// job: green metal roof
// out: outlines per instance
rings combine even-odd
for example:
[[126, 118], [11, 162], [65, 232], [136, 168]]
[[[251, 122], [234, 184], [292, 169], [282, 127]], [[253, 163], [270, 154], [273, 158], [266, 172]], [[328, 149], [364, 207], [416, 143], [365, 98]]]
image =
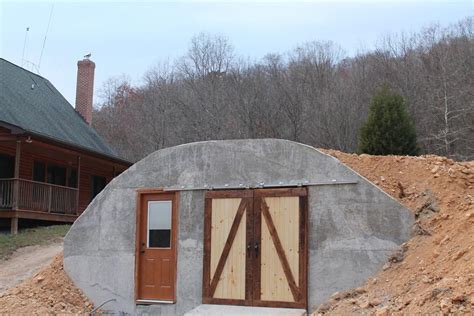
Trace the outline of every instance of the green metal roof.
[[74, 109], [71, 105], [53, 85], [46, 79], [14, 64], [0, 57], [0, 121], [19, 127], [26, 131], [46, 137], [101, 154], [122, 160], [116, 153], [98, 134]]

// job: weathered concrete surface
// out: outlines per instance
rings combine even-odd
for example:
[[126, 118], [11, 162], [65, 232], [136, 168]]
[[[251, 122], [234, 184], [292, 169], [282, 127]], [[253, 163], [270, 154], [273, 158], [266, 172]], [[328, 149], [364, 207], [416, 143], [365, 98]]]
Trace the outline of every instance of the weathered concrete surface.
[[243, 306], [221, 305], [212, 305], [204, 304], [197, 307], [191, 311], [186, 313], [185, 316], [220, 316], [224, 315], [229, 316], [293, 316], [306, 316], [306, 310], [302, 309], [280, 308], [275, 308], [253, 307]]
[[309, 308], [315, 306], [327, 298], [332, 292], [349, 288], [362, 283], [368, 276], [377, 272], [387, 259], [388, 254], [409, 237], [412, 220], [410, 213], [393, 199], [335, 159], [308, 146], [284, 140], [250, 140], [214, 141], [188, 144], [157, 151], [134, 165], [114, 180], [99, 194], [75, 223], [66, 237], [64, 263], [66, 272], [96, 305], [115, 297], [115, 302], [107, 303], [106, 308], [114, 311], [135, 314], [181, 315], [201, 305], [204, 191], [200, 190], [180, 192], [179, 209], [177, 303], [149, 306], [136, 306], [134, 302], [135, 236], [135, 189], [145, 187], [193, 187], [235, 185], [254, 185], [263, 181], [267, 184], [344, 181], [358, 181], [358, 184], [311, 186], [309, 190], [309, 213], [310, 224]]
[[309, 219], [309, 306], [311, 310], [327, 299], [334, 292], [358, 286], [365, 282], [368, 277], [376, 273], [386, 261], [388, 256], [402, 243], [408, 239], [411, 231], [412, 221], [411, 214], [396, 201], [368, 182], [362, 180], [356, 185], [316, 186], [309, 189], [309, 202], [310, 208]]

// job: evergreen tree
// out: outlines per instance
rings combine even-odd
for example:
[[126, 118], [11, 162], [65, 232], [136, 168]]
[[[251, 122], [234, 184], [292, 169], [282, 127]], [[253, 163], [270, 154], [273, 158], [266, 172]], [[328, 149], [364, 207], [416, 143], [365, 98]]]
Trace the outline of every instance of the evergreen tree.
[[416, 132], [402, 96], [393, 92], [385, 85], [373, 98], [370, 105], [368, 119], [360, 129], [358, 149], [359, 153], [364, 153], [376, 155], [417, 155], [419, 150], [416, 138]]

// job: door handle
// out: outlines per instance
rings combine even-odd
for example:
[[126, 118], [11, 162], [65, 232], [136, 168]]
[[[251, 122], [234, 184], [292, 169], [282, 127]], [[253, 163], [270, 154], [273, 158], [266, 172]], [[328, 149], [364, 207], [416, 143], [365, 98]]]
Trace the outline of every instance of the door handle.
[[143, 242], [142, 241], [141, 246], [140, 253], [143, 254], [145, 253], [145, 243]]
[[257, 258], [259, 254], [259, 243], [257, 242], [256, 241], [254, 246], [255, 252], [255, 257]]
[[250, 257], [251, 255], [251, 245], [250, 241], [247, 245], [247, 256]]

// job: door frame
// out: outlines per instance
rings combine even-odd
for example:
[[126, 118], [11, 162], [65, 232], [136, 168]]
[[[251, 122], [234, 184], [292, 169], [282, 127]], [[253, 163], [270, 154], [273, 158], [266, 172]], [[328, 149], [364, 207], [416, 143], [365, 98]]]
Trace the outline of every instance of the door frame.
[[[208, 191], [205, 194], [204, 223], [203, 270], [202, 299], [204, 304], [225, 304], [249, 306], [303, 308], [307, 309], [308, 299], [308, 222], [308, 192], [306, 187], [292, 187], [290, 188], [252, 189], [240, 189]], [[259, 299], [258, 291], [260, 291], [260, 272], [259, 268], [261, 255], [254, 259], [253, 249], [246, 249], [245, 300], [214, 298], [210, 297], [210, 261], [211, 239], [212, 207], [212, 198], [239, 198], [246, 199], [250, 198], [253, 201], [247, 205], [246, 212], [246, 219], [242, 218], [241, 221], [246, 220], [246, 244], [254, 244], [256, 238], [261, 238], [261, 233], [262, 215], [260, 209], [260, 200], [265, 197], [284, 197], [287, 196], [299, 196], [299, 246], [300, 248], [298, 286], [300, 290], [299, 300], [295, 302], [263, 301]], [[247, 251], [251, 252], [250, 257]]]
[[[177, 268], [178, 254], [177, 250], [178, 242], [179, 214], [179, 191], [165, 191], [159, 188], [144, 188], [136, 190], [136, 217], [135, 224], [136, 222], [135, 241], [135, 266], [134, 281], [135, 285], [134, 292], [135, 304], [139, 305], [143, 305], [168, 303], [172, 304], [176, 303], [177, 272]], [[172, 204], [172, 215], [176, 219], [172, 221], [171, 244], [174, 247], [174, 255], [176, 267], [175, 268], [173, 278], [174, 287], [173, 300], [160, 300], [145, 302], [141, 301], [139, 297], [139, 287], [140, 247], [140, 233], [142, 228], [140, 222], [141, 222], [142, 210], [141, 206], [144, 195], [152, 195], [154, 194], [173, 195]]]

